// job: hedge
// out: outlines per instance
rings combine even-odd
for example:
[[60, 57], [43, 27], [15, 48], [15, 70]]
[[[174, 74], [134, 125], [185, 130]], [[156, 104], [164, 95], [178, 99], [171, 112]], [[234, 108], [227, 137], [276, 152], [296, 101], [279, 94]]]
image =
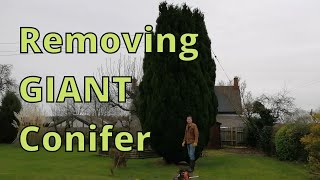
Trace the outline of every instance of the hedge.
[[308, 154], [306, 150], [305, 151], [304, 146], [300, 141], [300, 139], [306, 135], [309, 134], [310, 130], [309, 129], [309, 125], [305, 124], [302, 124], [296, 123], [294, 124], [289, 124], [285, 125], [279, 129], [275, 136], [276, 156], [281, 160], [287, 160], [292, 161], [296, 160], [301, 161], [307, 161]]
[[301, 142], [305, 145], [305, 150], [307, 150], [309, 154], [308, 157], [309, 166], [311, 170], [314, 174], [316, 174], [320, 175], [320, 124], [313, 124], [310, 129], [311, 129], [310, 131], [311, 133], [301, 138]]

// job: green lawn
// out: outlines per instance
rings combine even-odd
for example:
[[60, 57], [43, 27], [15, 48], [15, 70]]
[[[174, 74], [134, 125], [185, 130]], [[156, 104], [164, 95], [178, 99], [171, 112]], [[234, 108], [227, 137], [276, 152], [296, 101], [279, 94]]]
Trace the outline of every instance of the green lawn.
[[[159, 158], [140, 160], [128, 160], [128, 168], [123, 168], [115, 170], [115, 176], [110, 176], [111, 159], [104, 157], [96, 156], [97, 153], [81, 152], [68, 152], [60, 151], [55, 153], [51, 153], [41, 150], [38, 152], [26, 152], [19, 147], [11, 145], [0, 145], [0, 179], [8, 180], [13, 179], [33, 180], [37, 179], [42, 180], [47, 179], [58, 180], [100, 180], [113, 179], [134, 180], [138, 179], [151, 180], [149, 179], [169, 180], [173, 178], [179, 168], [177, 165], [165, 165]], [[272, 158], [255, 155], [246, 155], [227, 152], [220, 150], [211, 150], [207, 152], [207, 156], [198, 160], [195, 173], [201, 177], [196, 179], [212, 180], [231, 179], [259, 179], [274, 180], [279, 179], [301, 180], [308, 179], [309, 176], [305, 165], [278, 161]]]

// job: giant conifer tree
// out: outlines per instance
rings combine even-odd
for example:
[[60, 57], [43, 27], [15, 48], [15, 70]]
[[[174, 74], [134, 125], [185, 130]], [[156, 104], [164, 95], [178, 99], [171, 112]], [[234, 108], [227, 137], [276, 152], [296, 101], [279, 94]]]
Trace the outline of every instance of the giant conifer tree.
[[[192, 10], [186, 5], [179, 6], [169, 5], [164, 2], [159, 5], [159, 15], [153, 38], [152, 53], [145, 53], [143, 65], [144, 75], [139, 87], [138, 105], [137, 108], [139, 117], [143, 130], [151, 132], [150, 142], [153, 149], [163, 156], [167, 162], [177, 162], [185, 160], [189, 161], [186, 149], [181, 147], [185, 128], [187, 115], [192, 115], [194, 121], [198, 126], [200, 133], [198, 146], [195, 151], [197, 159], [203, 148], [208, 143], [210, 126], [215, 122], [217, 111], [217, 101], [214, 93], [215, 75], [216, 66], [211, 54], [211, 42], [208, 36], [204, 20], [204, 16], [198, 9]], [[198, 50], [198, 56], [195, 60], [186, 62], [179, 59], [179, 54], [181, 51], [180, 37], [186, 33], [191, 33], [198, 34], [196, 45], [187, 48], [193, 48]], [[169, 44], [166, 39], [164, 43], [164, 53], [157, 53], [156, 34], [165, 34], [172, 33], [176, 38], [176, 53], [169, 52]]]

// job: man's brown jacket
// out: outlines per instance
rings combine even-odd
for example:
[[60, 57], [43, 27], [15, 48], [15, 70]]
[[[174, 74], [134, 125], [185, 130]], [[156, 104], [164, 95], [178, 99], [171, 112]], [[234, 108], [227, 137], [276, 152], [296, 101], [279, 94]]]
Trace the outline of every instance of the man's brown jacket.
[[199, 132], [196, 124], [192, 123], [191, 124], [187, 124], [186, 126], [184, 140], [185, 143], [188, 144], [198, 143]]

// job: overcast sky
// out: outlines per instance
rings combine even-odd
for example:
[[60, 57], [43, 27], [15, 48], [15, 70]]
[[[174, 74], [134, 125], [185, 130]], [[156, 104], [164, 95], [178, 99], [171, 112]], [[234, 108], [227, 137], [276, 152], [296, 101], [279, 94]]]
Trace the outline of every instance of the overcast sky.
[[[171, 3], [178, 4], [185, 2], [192, 7], [198, 7], [205, 15], [205, 21], [212, 43], [212, 47], [227, 75], [231, 78], [238, 76], [247, 82], [248, 88], [255, 96], [263, 93], [272, 94], [286, 88], [290, 91], [289, 95], [295, 97], [297, 106], [308, 110], [320, 107], [320, 22], [319, 0], [241, 0], [190, 0], [188, 1], [167, 1]], [[126, 48], [121, 48], [119, 52], [113, 55], [108, 55], [104, 53], [92, 54], [42, 54], [38, 55], [30, 54], [19, 55], [19, 27], [36, 27], [40, 32], [42, 36], [50, 32], [59, 32], [63, 37], [65, 32], [95, 32], [99, 38], [103, 33], [110, 32], [120, 33], [125, 32], [132, 34], [136, 32], [144, 32], [144, 25], [149, 24], [155, 26], [158, 10], [159, 1], [145, 0], [137, 0], [133, 1], [125, 0], [103, 0], [99, 1], [79, 0], [57, 0], [53, 1], [33, 0], [0, 0], [0, 60], [2, 64], [14, 64], [13, 76], [19, 84], [24, 77], [34, 75], [44, 77], [50, 75], [61, 77], [66, 75], [79, 77], [79, 86], [83, 80], [83, 76], [92, 75], [97, 72], [97, 68], [109, 58], [115, 59], [126, 53]], [[217, 82], [228, 79], [217, 61]], [[143, 57], [143, 45], [137, 54], [131, 54], [131, 57]], [[56, 88], [60, 86], [59, 80], [56, 84]]]

